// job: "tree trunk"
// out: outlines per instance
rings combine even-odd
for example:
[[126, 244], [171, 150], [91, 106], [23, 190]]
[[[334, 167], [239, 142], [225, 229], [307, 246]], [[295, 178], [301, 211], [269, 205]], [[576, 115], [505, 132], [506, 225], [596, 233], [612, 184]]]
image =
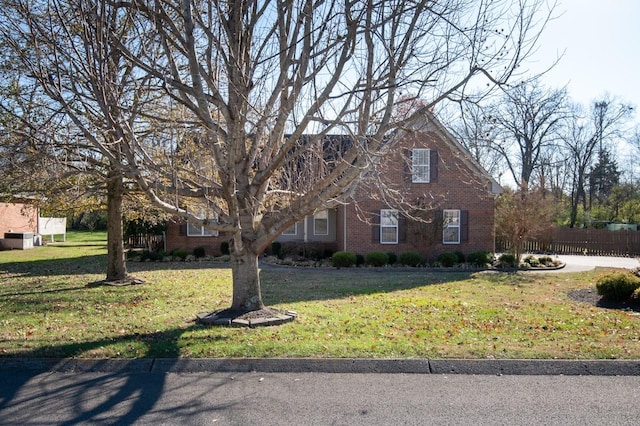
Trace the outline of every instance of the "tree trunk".
[[233, 300], [231, 309], [234, 311], [243, 312], [256, 311], [264, 308], [261, 294], [258, 261], [258, 256], [246, 248], [238, 252], [235, 250], [231, 250], [231, 262], [233, 286]]
[[120, 172], [111, 170], [108, 175], [107, 184], [107, 243], [108, 247], [107, 260], [107, 272], [106, 281], [113, 281], [123, 280], [127, 278], [127, 272], [125, 258], [123, 238], [123, 225], [122, 221], [123, 213], [123, 205], [124, 189], [123, 178]]

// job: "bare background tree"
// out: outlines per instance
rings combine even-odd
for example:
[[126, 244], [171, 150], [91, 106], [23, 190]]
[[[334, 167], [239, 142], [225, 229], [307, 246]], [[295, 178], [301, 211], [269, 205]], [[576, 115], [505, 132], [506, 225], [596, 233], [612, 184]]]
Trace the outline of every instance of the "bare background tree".
[[594, 103], [588, 117], [584, 114], [579, 106], [573, 106], [573, 112], [567, 126], [567, 130], [564, 136], [564, 147], [567, 153], [566, 158], [569, 174], [572, 178], [570, 194], [571, 200], [570, 209], [569, 228], [578, 225], [578, 211], [581, 203], [584, 212], [588, 211], [588, 177], [590, 170], [609, 144], [619, 137], [623, 131], [625, 122], [630, 118], [633, 109], [622, 103], [615, 104], [612, 100], [603, 100]]
[[550, 90], [541, 86], [537, 80], [532, 80], [509, 88], [499, 102], [491, 106], [485, 119], [496, 126], [498, 134], [494, 141], [493, 148], [499, 152], [506, 163], [511, 174], [518, 187], [526, 189], [534, 184], [533, 179], [538, 178], [536, 183], [539, 187], [542, 168], [549, 151], [555, 150], [559, 141], [558, 131], [564, 122], [566, 92], [562, 90]]

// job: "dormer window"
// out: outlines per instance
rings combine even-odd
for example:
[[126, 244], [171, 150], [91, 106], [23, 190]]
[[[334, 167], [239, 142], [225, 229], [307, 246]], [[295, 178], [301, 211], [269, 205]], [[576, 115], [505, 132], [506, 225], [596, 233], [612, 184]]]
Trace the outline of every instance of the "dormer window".
[[431, 183], [431, 149], [413, 149], [411, 153], [412, 153], [412, 170], [411, 168], [412, 182], [415, 183]]

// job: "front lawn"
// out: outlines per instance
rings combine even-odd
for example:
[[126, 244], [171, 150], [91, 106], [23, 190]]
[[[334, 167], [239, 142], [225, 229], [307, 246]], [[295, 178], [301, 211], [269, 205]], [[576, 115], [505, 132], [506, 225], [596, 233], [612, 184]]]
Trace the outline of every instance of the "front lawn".
[[488, 358], [640, 358], [640, 318], [636, 312], [605, 309], [571, 300], [567, 295], [571, 290], [591, 288], [603, 270], [577, 274], [544, 273], [461, 273], [362, 269], [354, 270], [270, 268], [262, 271], [263, 297], [267, 305], [298, 312], [297, 321], [279, 326], [253, 329], [197, 326], [193, 321], [197, 313], [229, 307], [231, 296], [230, 269], [215, 263], [167, 263], [131, 262], [128, 269], [147, 283], [130, 287], [85, 286], [104, 278], [105, 250], [104, 234], [73, 234], [65, 242], [24, 251], [0, 251], [0, 356], [155, 357], [265, 357]]

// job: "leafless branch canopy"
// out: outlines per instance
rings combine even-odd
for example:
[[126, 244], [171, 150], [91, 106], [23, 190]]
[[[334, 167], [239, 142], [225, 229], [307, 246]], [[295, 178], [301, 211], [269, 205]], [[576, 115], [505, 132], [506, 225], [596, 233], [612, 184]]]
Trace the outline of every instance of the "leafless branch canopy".
[[4, 0], [0, 30], [3, 40], [21, 54], [20, 63], [56, 108], [60, 109], [104, 160], [137, 184], [156, 204], [167, 211], [233, 234], [237, 244], [244, 240], [257, 253], [277, 235], [305, 215], [345, 201], [370, 165], [393, 149], [393, 133], [410, 125], [422, 113], [445, 99], [466, 100], [470, 88], [491, 88], [508, 82], [532, 48], [552, 11], [544, 1], [407, 0], [248, 0], [244, 1], [200, 0], [126, 0], [118, 1], [54, 0], [43, 1]]

